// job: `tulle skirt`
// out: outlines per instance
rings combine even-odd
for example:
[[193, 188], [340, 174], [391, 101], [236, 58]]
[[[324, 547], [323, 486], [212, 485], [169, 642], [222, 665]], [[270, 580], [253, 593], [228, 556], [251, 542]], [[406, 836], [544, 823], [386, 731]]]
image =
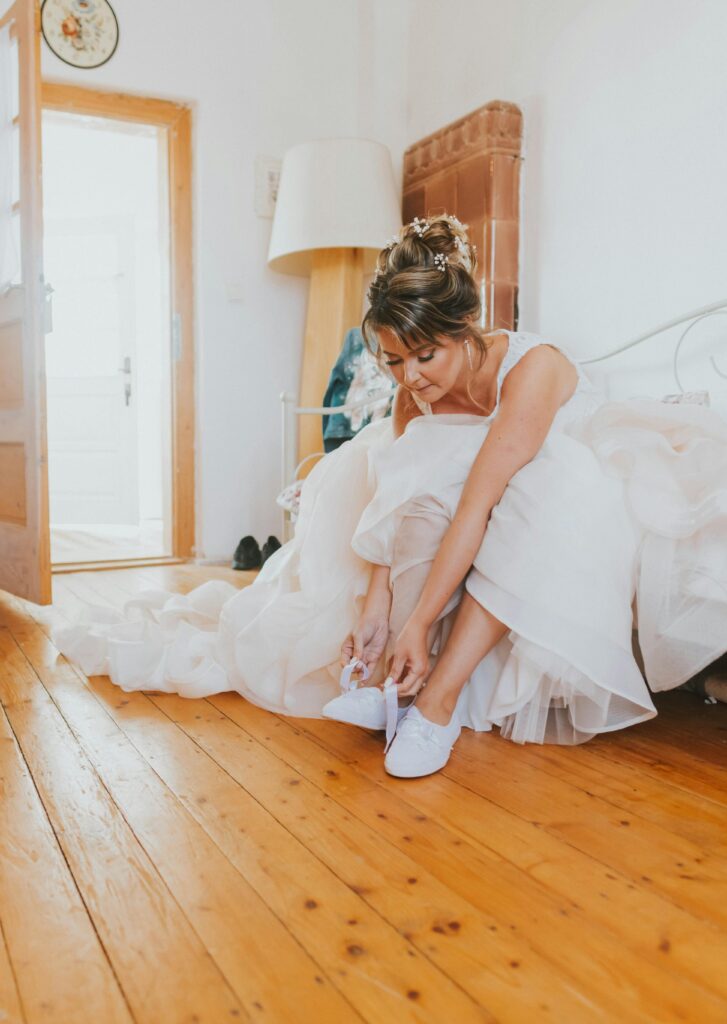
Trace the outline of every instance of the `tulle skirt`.
[[[650, 718], [656, 713], [649, 692], [681, 684], [727, 651], [727, 421], [706, 408], [641, 400], [573, 403], [567, 416], [558, 416], [539, 454], [513, 477], [493, 511], [481, 546], [463, 586], [509, 630], [478, 666], [462, 692], [457, 709], [463, 724], [478, 731], [498, 726], [512, 741], [573, 743]], [[258, 705], [285, 714], [315, 717], [338, 689], [340, 647], [360, 615], [373, 563], [390, 565], [394, 600], [391, 629], [399, 628], [416, 601], [442, 537], [455, 512], [465, 478], [490, 425], [483, 417], [445, 415], [417, 417], [395, 442], [389, 420], [374, 423], [320, 462], [305, 483], [295, 537], [269, 560], [253, 585], [239, 591], [225, 582], [211, 581], [184, 596], [153, 590], [128, 603], [123, 615], [90, 608], [85, 621], [57, 632], [59, 647], [88, 674], [107, 674], [123, 689], [153, 689], [197, 697], [232, 689]], [[440, 650], [457, 609], [458, 591], [441, 616], [432, 654]], [[643, 673], [634, 653], [637, 626]]]

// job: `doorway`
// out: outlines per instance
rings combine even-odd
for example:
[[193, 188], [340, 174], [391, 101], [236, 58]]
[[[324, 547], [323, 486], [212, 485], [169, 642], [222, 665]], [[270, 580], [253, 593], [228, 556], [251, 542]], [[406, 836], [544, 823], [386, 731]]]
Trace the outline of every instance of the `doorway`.
[[177, 104], [44, 83], [42, 118], [45, 276], [53, 291], [51, 331], [46, 335], [46, 357], [51, 558], [55, 571], [86, 566], [176, 560], [193, 555], [194, 505], [190, 175], [189, 110]]

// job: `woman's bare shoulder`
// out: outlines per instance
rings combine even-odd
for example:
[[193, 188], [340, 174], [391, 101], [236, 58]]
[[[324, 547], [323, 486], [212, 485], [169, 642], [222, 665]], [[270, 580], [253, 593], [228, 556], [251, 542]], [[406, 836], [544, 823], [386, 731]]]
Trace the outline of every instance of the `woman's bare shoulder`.
[[522, 356], [506, 376], [503, 382], [503, 395], [513, 395], [521, 390], [526, 390], [540, 379], [559, 393], [560, 403], [564, 404], [573, 394], [578, 384], [578, 372], [573, 362], [556, 346], [544, 342], [533, 347]]

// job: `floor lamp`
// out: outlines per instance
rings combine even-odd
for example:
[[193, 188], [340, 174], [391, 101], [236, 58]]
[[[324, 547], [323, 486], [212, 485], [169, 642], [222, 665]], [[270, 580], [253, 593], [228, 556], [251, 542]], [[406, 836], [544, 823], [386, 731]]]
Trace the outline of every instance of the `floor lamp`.
[[[313, 141], [297, 145], [284, 154], [268, 258], [269, 267], [288, 274], [310, 276], [310, 282], [300, 385], [300, 406], [321, 406], [330, 372], [341, 348], [345, 332], [362, 321], [362, 277], [373, 270], [375, 255], [401, 224], [400, 202], [388, 149], [382, 144], [362, 139], [334, 139]], [[298, 459], [323, 450], [321, 422], [318, 416], [301, 416]]]

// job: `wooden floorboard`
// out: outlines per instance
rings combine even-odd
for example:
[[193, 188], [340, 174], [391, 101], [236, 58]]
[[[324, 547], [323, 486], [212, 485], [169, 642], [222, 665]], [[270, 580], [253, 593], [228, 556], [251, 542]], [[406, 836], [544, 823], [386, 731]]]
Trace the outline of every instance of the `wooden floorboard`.
[[[0, 852], [4, 869], [0, 875], [0, 912], [9, 947], [8, 953], [27, 1022], [99, 1021], [124, 1022], [132, 1020], [121, 991], [37, 793], [6, 713], [0, 710], [0, 767], [3, 795], [0, 804]], [[78, 988], [88, 970], [94, 974], [94, 985], [83, 1005], [78, 1005]], [[1, 630], [0, 643], [13, 643], [6, 630]]]
[[264, 712], [231, 693], [200, 701], [155, 694], [125, 694], [103, 677], [89, 679], [59, 656], [52, 642], [52, 626], [77, 617], [90, 604], [119, 609], [144, 587], [185, 593], [209, 579], [244, 587], [256, 576], [219, 567], [161, 565], [55, 576], [53, 609], [43, 609], [0, 594], [0, 1021], [36, 1023], [282, 1021], [390, 1021], [727, 1022], [727, 710], [685, 693], [659, 695], [657, 720], [576, 748], [518, 747], [498, 737], [465, 731], [445, 772], [411, 783], [385, 776], [380, 736], [324, 721], [287, 719]]
[[[644, 1019], [648, 996], [652, 997], [671, 981], [657, 968], [646, 981], [642, 976], [643, 964], [623, 962], [622, 951], [581, 913], [573, 899], [563, 899], [546, 892], [519, 869], [463, 840], [458, 833], [443, 824], [441, 811], [428, 806], [425, 812], [411, 786], [392, 791], [378, 765], [366, 774], [350, 766], [352, 752], [348, 745], [335, 760], [304, 741], [293, 724], [279, 720], [270, 724], [270, 717], [228, 694], [212, 702], [323, 791], [326, 818], [332, 818], [331, 800], [340, 806], [338, 825], [360, 849], [369, 833], [385, 839], [399, 851], [399, 858], [390, 853], [386, 859], [400, 867], [391, 883], [410, 894], [419, 894], [431, 876], [466, 902], [458, 914], [430, 917], [426, 927], [444, 943], [458, 941], [482, 951], [490, 968], [499, 961], [506, 970], [514, 970], [528, 988], [539, 985], [536, 970], [542, 959], [548, 963], [551, 992], [561, 983], [591, 994], [611, 1014], [618, 1012], [620, 1019]], [[269, 771], [266, 775], [267, 801], [285, 818], [292, 816], [283, 796], [277, 796]], [[682, 986], [680, 1006], [691, 1005], [698, 996], [692, 985]], [[471, 923], [472, 911], [487, 933], [484, 940]], [[579, 929], [579, 945], [568, 942], [575, 928]], [[478, 813], [477, 802], [469, 801], [469, 814]], [[705, 1004], [716, 1010], [715, 999], [708, 997]], [[285, 794], [283, 778], [278, 791]], [[450, 792], [446, 797], [448, 803], [456, 795]], [[370, 787], [379, 777], [382, 785]], [[414, 885], [408, 892], [403, 882]]]
[[0, 1008], [3, 1014], [3, 1020], [8, 1024], [21, 1024], [27, 1019], [22, 1009], [15, 974], [10, 959], [3, 931], [0, 926]]
[[[22, 649], [31, 652], [42, 682], [86, 753], [108, 791], [210, 955], [214, 958], [230, 985], [251, 1017], [262, 1010], [281, 1019], [292, 1019], [298, 1012], [328, 1021], [357, 1019], [342, 996], [337, 996], [315, 963], [292, 937], [286, 926], [272, 914], [245, 877], [245, 864], [239, 872], [188, 814], [158, 776], [159, 748], [146, 761], [87, 688], [78, 688], [78, 679], [68, 665], [43, 662], [43, 654], [27, 638], [20, 641]], [[131, 702], [115, 689], [112, 699], [123, 707]], [[277, 955], [271, 958], [269, 945], [260, 945], [259, 936], [264, 934]], [[194, 763], [193, 751], [186, 750], [182, 756]], [[185, 857], [176, 856], [180, 848], [189, 852]]]
[[[647, 865], [634, 864], [633, 871], [619, 872], [546, 832], [539, 822], [525, 819], [492, 798], [479, 803], [450, 776], [440, 774], [417, 786], [415, 800], [421, 816], [442, 822], [461, 837], [460, 843], [473, 843], [520, 869], [565, 900], [559, 913], [571, 918], [575, 909], [618, 935], [619, 942], [651, 960], [665, 964], [694, 979], [697, 984], [707, 984], [724, 997], [727, 993], [727, 980], [720, 966], [727, 955], [727, 934], [716, 926], [704, 924], [672, 904], [640, 878]], [[380, 775], [379, 759], [363, 732], [353, 740], [321, 723], [306, 722], [304, 728], [328, 749], [344, 750], [355, 769], [374, 778]], [[519, 748], [502, 749], [502, 759], [516, 758]], [[522, 891], [514, 881], [505, 887], [510, 894]], [[380, 827], [388, 828], [389, 816], [386, 812]], [[568, 806], [562, 807], [563, 818], [569, 817]], [[410, 818], [408, 829], [416, 827]]]

